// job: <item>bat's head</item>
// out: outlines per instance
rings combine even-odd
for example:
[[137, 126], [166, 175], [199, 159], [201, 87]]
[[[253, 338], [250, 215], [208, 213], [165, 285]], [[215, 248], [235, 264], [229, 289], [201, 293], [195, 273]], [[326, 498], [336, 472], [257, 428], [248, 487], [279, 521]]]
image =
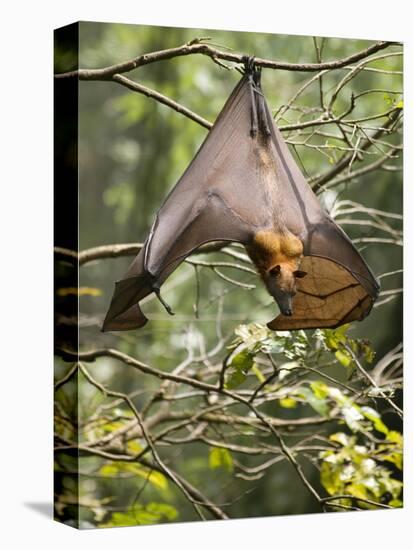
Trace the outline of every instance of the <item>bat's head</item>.
[[270, 269], [264, 276], [264, 281], [269, 292], [273, 297], [277, 303], [283, 315], [290, 316], [293, 314], [293, 298], [297, 292], [296, 279], [305, 277], [307, 272], [291, 268], [291, 266], [287, 264], [277, 264]]

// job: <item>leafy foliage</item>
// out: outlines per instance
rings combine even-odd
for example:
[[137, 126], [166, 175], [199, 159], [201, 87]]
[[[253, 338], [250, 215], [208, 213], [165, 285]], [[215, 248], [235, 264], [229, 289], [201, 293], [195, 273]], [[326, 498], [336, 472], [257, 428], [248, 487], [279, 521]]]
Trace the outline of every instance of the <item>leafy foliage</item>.
[[[239, 326], [235, 331], [237, 336], [229, 347], [233, 351], [228, 362], [230, 373], [228, 387], [233, 389], [247, 380], [247, 376], [259, 354], [280, 356], [289, 360], [279, 365], [276, 380], [267, 386], [267, 391], [279, 391], [278, 403], [281, 407], [289, 409], [302, 405], [308, 405], [322, 417], [337, 418], [347, 427], [351, 435], [341, 432], [330, 435], [329, 440], [340, 447], [320, 452], [319, 457], [321, 472], [321, 483], [330, 495], [347, 495], [373, 501], [361, 506], [374, 508], [374, 502], [385, 502], [396, 507], [401, 505], [402, 482], [394, 477], [387, 463], [393, 463], [398, 470], [402, 470], [402, 437], [400, 433], [389, 429], [383, 421], [379, 412], [370, 406], [357, 403], [357, 392], [350, 395], [348, 389], [327, 384], [323, 379], [307, 379], [298, 384], [287, 384], [298, 371], [314, 364], [313, 373], [322, 374], [314, 368], [323, 361], [323, 356], [334, 356], [329, 368], [336, 364], [348, 369], [354, 369], [354, 360], [348, 349], [352, 350], [355, 357], [371, 364], [374, 359], [374, 351], [365, 339], [355, 339], [348, 336], [349, 324], [335, 329], [316, 330], [311, 334], [303, 331], [291, 332], [272, 332], [260, 325], [252, 324]], [[340, 499], [341, 504], [350, 505], [347, 499]], [[364, 444], [357, 443], [360, 438], [364, 438]]]
[[[400, 446], [393, 445], [396, 442], [387, 439], [378, 444], [371, 442], [358, 445], [356, 436], [349, 436], [341, 431], [330, 436], [331, 441], [338, 444], [338, 448], [334, 450], [323, 451], [320, 455], [321, 461], [321, 482], [330, 495], [349, 495], [361, 499], [359, 502], [362, 507], [375, 509], [374, 502], [388, 504], [394, 507], [402, 506], [401, 496], [402, 482], [392, 476], [392, 472], [384, 464], [391, 457], [390, 462], [397, 463], [400, 470], [402, 453]], [[337, 504], [351, 506], [352, 500], [341, 498], [336, 500]], [[397, 431], [389, 438], [400, 440], [400, 435]], [[371, 503], [364, 502], [371, 499]]]
[[124, 473], [129, 473], [143, 478], [160, 490], [165, 491], [168, 487], [168, 481], [162, 473], [145, 468], [136, 463], [120, 462], [111, 461], [111, 462], [103, 465], [99, 470], [100, 474], [106, 477], [115, 477]]
[[160, 523], [176, 520], [178, 516], [178, 512], [175, 507], [169, 504], [155, 502], [151, 502], [146, 505], [144, 505], [137, 503], [130, 507], [127, 512], [113, 512], [109, 519], [99, 525], [99, 527], [135, 526], [136, 525], [148, 525]]
[[209, 467], [212, 469], [222, 468], [227, 470], [228, 472], [232, 472], [234, 467], [233, 464], [233, 460], [231, 454], [228, 449], [216, 447], [211, 447], [209, 453]]

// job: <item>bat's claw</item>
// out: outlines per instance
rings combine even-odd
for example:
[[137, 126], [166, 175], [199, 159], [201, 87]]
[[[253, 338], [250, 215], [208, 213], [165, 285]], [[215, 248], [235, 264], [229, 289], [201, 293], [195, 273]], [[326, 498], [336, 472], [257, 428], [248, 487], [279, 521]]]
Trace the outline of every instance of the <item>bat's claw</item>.
[[244, 65], [244, 72], [247, 74], [252, 74], [254, 73], [255, 65], [255, 57], [246, 55], [242, 57], [242, 62]]
[[175, 314], [169, 305], [165, 302], [161, 300], [161, 301], [163, 304], [165, 308], [169, 315], [174, 316], [172, 315], [176, 315]]
[[160, 293], [160, 289], [156, 287], [153, 290], [157, 297], [168, 313], [168, 314], [172, 316], [175, 314], [172, 310], [171, 308], [165, 301], [162, 297]]

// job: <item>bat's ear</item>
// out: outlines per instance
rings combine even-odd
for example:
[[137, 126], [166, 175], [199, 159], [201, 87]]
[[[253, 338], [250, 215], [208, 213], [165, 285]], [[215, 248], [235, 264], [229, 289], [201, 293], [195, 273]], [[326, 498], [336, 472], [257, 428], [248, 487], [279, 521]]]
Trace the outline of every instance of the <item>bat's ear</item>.
[[270, 275], [278, 276], [279, 275], [281, 271], [281, 266], [279, 265], [277, 265], [273, 267], [269, 270]]
[[293, 275], [297, 278], [304, 278], [307, 274], [307, 272], [300, 270], [295, 270], [293, 273]]

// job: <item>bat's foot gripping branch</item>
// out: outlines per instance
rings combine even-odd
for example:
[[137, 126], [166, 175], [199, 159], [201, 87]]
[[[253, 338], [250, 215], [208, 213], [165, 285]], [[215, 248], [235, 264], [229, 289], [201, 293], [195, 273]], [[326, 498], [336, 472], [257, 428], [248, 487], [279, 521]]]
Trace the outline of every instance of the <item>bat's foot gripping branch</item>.
[[255, 58], [252, 56], [244, 56], [243, 61], [246, 75], [248, 80], [251, 102], [251, 125], [250, 134], [252, 138], [256, 137], [259, 131], [265, 136], [270, 136], [271, 134], [263, 94], [261, 88], [261, 68], [255, 65]]

